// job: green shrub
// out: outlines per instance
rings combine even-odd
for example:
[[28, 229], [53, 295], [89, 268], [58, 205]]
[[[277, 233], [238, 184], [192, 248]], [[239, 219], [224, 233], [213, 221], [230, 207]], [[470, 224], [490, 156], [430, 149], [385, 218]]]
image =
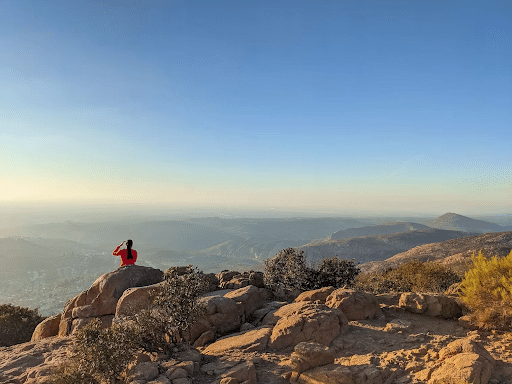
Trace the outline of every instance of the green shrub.
[[450, 286], [461, 281], [461, 278], [449, 268], [440, 264], [429, 262], [423, 262], [416, 260], [412, 260], [394, 269], [388, 269], [382, 272], [371, 273], [357, 276], [355, 280], [355, 288], [376, 294], [391, 292], [423, 292], [442, 293]]
[[318, 274], [316, 278], [316, 284], [317, 288], [332, 286], [335, 288], [348, 287], [353, 287], [356, 276], [361, 272], [359, 268], [356, 264], [354, 260], [339, 259], [337, 255], [335, 257], [323, 259], [317, 268]]
[[304, 251], [298, 251], [293, 248], [287, 248], [282, 250], [272, 258], [265, 260], [264, 284], [269, 288], [273, 290], [284, 289], [291, 289], [304, 290], [309, 288], [309, 277], [311, 269], [306, 266]]
[[355, 276], [359, 273], [359, 269], [356, 265], [354, 261], [340, 260], [337, 256], [330, 258], [323, 259], [316, 267], [307, 265], [305, 258], [304, 251], [300, 251], [293, 248], [288, 248], [282, 250], [272, 258], [265, 260], [264, 282], [267, 287], [273, 290], [285, 289], [298, 290], [302, 291], [316, 289], [327, 286], [332, 286], [336, 288], [353, 285]]
[[9, 346], [30, 341], [33, 333], [38, 324], [46, 318], [38, 314], [38, 309], [31, 310], [27, 308], [11, 305], [13, 304], [2, 304], [0, 307], [0, 346]]
[[114, 384], [126, 382], [123, 374], [138, 348], [139, 344], [139, 332], [134, 326], [123, 324], [114, 324], [110, 327], [102, 328], [100, 319], [95, 319], [79, 330], [75, 336], [72, 349], [73, 353], [72, 357], [58, 368], [52, 379], [51, 384], [84, 383], [95, 384], [105, 383]]
[[499, 259], [495, 256], [490, 259], [486, 259], [480, 250], [478, 255], [472, 257], [473, 265], [471, 269], [466, 273], [461, 285], [462, 299], [468, 307], [474, 311], [470, 315], [473, 322], [483, 328], [492, 328], [506, 330], [512, 329], [512, 251], [505, 257]]

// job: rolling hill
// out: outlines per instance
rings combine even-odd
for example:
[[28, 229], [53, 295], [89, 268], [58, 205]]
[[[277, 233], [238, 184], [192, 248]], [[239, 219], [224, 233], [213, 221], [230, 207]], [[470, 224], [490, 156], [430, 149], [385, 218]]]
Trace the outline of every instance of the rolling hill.
[[317, 241], [307, 244], [299, 248], [304, 251], [308, 261], [315, 263], [320, 261], [321, 259], [337, 255], [341, 258], [348, 259], [355, 259], [356, 262], [363, 263], [384, 260], [399, 253], [406, 251], [419, 245], [438, 242], [470, 235], [469, 233], [460, 231], [453, 231], [429, 228], [429, 229], [414, 230], [395, 233], [384, 235], [374, 235], [341, 239]]
[[459, 238], [418, 246], [404, 252], [395, 255], [382, 261], [373, 261], [360, 265], [361, 271], [363, 273], [379, 272], [388, 268], [395, 268], [401, 264], [412, 260], [429, 261], [434, 261], [446, 265], [455, 265], [464, 263], [469, 261], [473, 253], [476, 254], [481, 250], [486, 257], [496, 256], [501, 257], [508, 255], [512, 249], [512, 231], [507, 232], [489, 233], [476, 235]]

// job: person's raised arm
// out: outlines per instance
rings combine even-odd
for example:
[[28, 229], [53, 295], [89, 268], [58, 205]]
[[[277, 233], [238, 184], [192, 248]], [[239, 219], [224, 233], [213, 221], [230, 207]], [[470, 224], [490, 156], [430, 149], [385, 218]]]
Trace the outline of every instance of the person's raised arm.
[[112, 255], [113, 253], [113, 256], [118, 256], [118, 253], [120, 249], [123, 245], [125, 242], [124, 240], [120, 245], [116, 247], [117, 248], [113, 251]]

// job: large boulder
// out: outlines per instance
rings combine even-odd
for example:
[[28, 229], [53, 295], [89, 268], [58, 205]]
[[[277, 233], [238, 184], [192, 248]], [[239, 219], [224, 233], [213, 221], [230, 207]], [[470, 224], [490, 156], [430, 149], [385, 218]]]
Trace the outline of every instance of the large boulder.
[[425, 294], [410, 292], [401, 294], [399, 302], [399, 306], [407, 311], [420, 314], [424, 314], [433, 317], [441, 317], [446, 319], [459, 318], [462, 314], [462, 309], [456, 298], [451, 297], [440, 294]]
[[295, 300], [295, 302], [306, 301], [319, 301], [324, 304], [326, 300], [329, 295], [334, 291], [334, 287], [330, 286], [331, 287], [324, 287], [319, 289], [308, 291], [306, 291], [300, 294]]
[[315, 342], [327, 346], [329, 346], [334, 339], [347, 329], [348, 323], [347, 319], [341, 311], [334, 308], [330, 308], [323, 304], [308, 302], [299, 302], [283, 306], [274, 313], [274, 317], [278, 319], [274, 327], [270, 338], [269, 347], [275, 349], [284, 349], [292, 347], [301, 342]]
[[290, 360], [293, 370], [299, 373], [309, 370], [316, 367], [334, 363], [335, 357], [334, 349], [329, 348], [323, 345], [316, 343], [311, 343], [301, 342], [295, 346], [294, 351], [290, 356]]
[[376, 297], [368, 293], [347, 289], [341, 288], [332, 292], [327, 298], [325, 304], [329, 307], [341, 310], [349, 321], [356, 320], [361, 320], [374, 317], [380, 315], [382, 312], [380, 308], [380, 305]]
[[262, 288], [258, 288], [252, 285], [232, 291], [225, 294], [224, 297], [231, 299], [237, 302], [239, 306], [243, 307], [244, 314], [246, 319], [253, 315], [254, 312], [264, 306], [266, 302], [268, 302], [272, 296], [271, 292], [266, 289]]
[[298, 384], [357, 384], [353, 377], [352, 373], [348, 367], [343, 366], [336, 364], [328, 364], [330, 365], [321, 366], [308, 371], [301, 374], [298, 379]]
[[47, 318], [37, 325], [33, 333], [31, 340], [32, 341], [40, 340], [41, 339], [58, 335], [59, 330], [59, 326], [61, 318], [61, 314], [56, 315]]
[[126, 290], [117, 302], [115, 314], [115, 317], [130, 316], [148, 307], [151, 303], [151, 299], [152, 295], [159, 293], [162, 287], [162, 283], [157, 283], [150, 286], [130, 288]]
[[268, 327], [262, 327], [262, 328], [251, 330], [244, 333], [233, 335], [220, 339], [206, 347], [202, 352], [204, 355], [225, 355], [227, 352], [236, 350], [246, 352], [262, 351], [266, 348], [270, 336], [272, 332], [272, 328]]
[[163, 278], [163, 272], [158, 269], [136, 265], [129, 265], [118, 268], [99, 277], [88, 290], [82, 292], [67, 303], [62, 315], [59, 327], [59, 336], [65, 336], [71, 334], [72, 329], [76, 330], [78, 326], [73, 326], [74, 323], [79, 323], [78, 319], [107, 318], [104, 316], [113, 317], [115, 314], [118, 301], [128, 288], [152, 285], [161, 282]]
[[251, 270], [241, 273], [234, 271], [224, 271], [217, 275], [216, 275], [219, 281], [219, 287], [222, 289], [237, 289], [245, 287], [251, 285], [260, 288], [264, 288], [264, 276], [263, 272]]
[[432, 373], [429, 384], [443, 384], [449, 382], [467, 382], [475, 384], [487, 384], [490, 380], [495, 363], [494, 359], [485, 348], [475, 341], [467, 338], [455, 340], [439, 351], [439, 360], [442, 361], [442, 365]]

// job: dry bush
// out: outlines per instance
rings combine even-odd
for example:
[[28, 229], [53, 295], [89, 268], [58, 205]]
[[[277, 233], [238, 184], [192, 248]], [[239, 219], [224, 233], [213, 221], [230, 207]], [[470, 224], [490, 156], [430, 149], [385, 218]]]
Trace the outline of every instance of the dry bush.
[[469, 308], [474, 311], [469, 315], [473, 322], [482, 328], [508, 330], [512, 329], [512, 250], [507, 256], [500, 259], [497, 256], [487, 259], [480, 250], [478, 255], [472, 257], [473, 265], [471, 269], [467, 272], [462, 282], [461, 287], [462, 293], [461, 298]]
[[308, 266], [305, 259], [304, 251], [299, 251], [293, 248], [288, 248], [282, 250], [272, 258], [265, 260], [264, 282], [267, 287], [275, 291], [281, 289], [300, 290], [300, 291], [316, 289], [328, 286], [332, 286], [336, 288], [353, 285], [355, 276], [359, 273], [359, 269], [353, 260], [339, 259], [337, 255], [335, 257], [323, 259], [317, 266]]
[[23, 307], [15, 306], [11, 304], [2, 304], [0, 307], [0, 346], [9, 346], [30, 341], [33, 333], [38, 324], [46, 318], [38, 314], [38, 309], [33, 310]]
[[355, 287], [359, 289], [376, 294], [392, 292], [423, 292], [442, 293], [453, 284], [460, 282], [461, 278], [448, 267], [430, 262], [422, 262], [414, 260], [409, 262], [405, 263], [394, 269], [389, 269], [385, 271], [361, 275], [356, 276]]
[[360, 272], [360, 268], [356, 265], [355, 260], [339, 259], [337, 255], [335, 257], [323, 259], [317, 267], [316, 288], [332, 286], [335, 288], [350, 287], [354, 286], [354, 281], [356, 277]]
[[74, 340], [72, 357], [58, 368], [52, 376], [51, 384], [63, 384], [74, 383], [97, 384], [103, 383], [114, 384], [125, 383], [126, 379], [123, 374], [139, 348], [139, 339], [140, 335], [137, 329], [133, 326], [121, 324], [115, 324], [107, 328], [102, 328], [100, 319], [95, 319], [78, 331]]

